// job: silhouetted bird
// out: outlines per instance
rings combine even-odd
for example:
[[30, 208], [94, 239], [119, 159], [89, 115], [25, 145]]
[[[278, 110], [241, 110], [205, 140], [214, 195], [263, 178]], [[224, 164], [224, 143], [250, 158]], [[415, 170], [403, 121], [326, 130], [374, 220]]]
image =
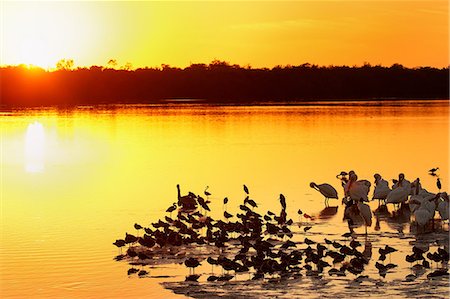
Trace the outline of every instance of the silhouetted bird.
[[190, 258], [186, 259], [184, 263], [187, 267], [192, 268], [192, 271], [194, 271], [194, 269], [200, 265], [200, 263], [197, 259], [193, 258]]
[[329, 184], [323, 184], [317, 185], [316, 183], [312, 182], [310, 183], [310, 187], [314, 189], [319, 191], [325, 198], [324, 204], [327, 206], [328, 206], [328, 202], [329, 198], [331, 198], [338, 199], [338, 195], [336, 189], [332, 186]]
[[121, 239], [119, 239], [117, 240], [112, 244], [118, 247], [119, 248], [123, 247], [123, 245], [124, 247], [126, 243], [125, 240]]
[[189, 195], [181, 196], [180, 188], [179, 184], [177, 184], [178, 198], [178, 205], [185, 209], [191, 210], [196, 208], [197, 204], [195, 197], [195, 194], [191, 193], [187, 194]]
[[129, 268], [127, 272], [128, 274], [129, 275], [134, 274], [139, 272], [139, 269], [134, 268], [130, 268], [130, 270]]
[[228, 219], [232, 217], [234, 216], [226, 211], [224, 212], [224, 216], [227, 220]]
[[430, 174], [435, 173], [438, 169], [439, 171], [439, 167], [435, 168], [433, 168], [429, 170], [429, 172]]
[[317, 243], [307, 238], [305, 238], [304, 242], [309, 245], [313, 244]]
[[283, 209], [285, 210], [286, 208], [286, 200], [284, 195], [282, 194], [280, 194], [280, 198], [278, 199], [280, 199], [280, 203]]
[[210, 189], [209, 188], [209, 185], [208, 187], [207, 185], [204, 191], [205, 196], [209, 196], [212, 194], [206, 190]]
[[126, 232], [125, 241], [126, 244], [134, 243], [139, 239], [135, 236], [127, 233]]
[[169, 207], [166, 211], [167, 212], [171, 213], [176, 210], [177, 206], [176, 207], [176, 203], [173, 203], [173, 205]]
[[244, 202], [245, 205], [247, 203], [254, 208], [258, 207], [257, 206], [256, 202], [254, 200], [250, 199], [245, 199]]
[[244, 191], [246, 194], [249, 194], [249, 191], [246, 185], [245, 184], [243, 185]]
[[441, 184], [440, 180], [438, 177], [437, 180], [436, 185], [439, 191], [440, 191], [442, 187]]

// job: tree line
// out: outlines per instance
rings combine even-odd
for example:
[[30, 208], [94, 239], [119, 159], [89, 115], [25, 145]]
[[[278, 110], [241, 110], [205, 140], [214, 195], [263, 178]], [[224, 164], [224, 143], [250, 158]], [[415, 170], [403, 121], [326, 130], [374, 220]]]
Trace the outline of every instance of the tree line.
[[403, 99], [447, 99], [449, 95], [449, 68], [438, 69], [429, 67], [407, 68], [397, 63], [389, 67], [365, 65], [361, 66], [321, 66], [306, 64], [295, 66], [279, 66], [271, 68], [255, 68], [233, 65], [220, 61], [214, 61], [209, 64], [193, 64], [185, 68], [180, 68], [163, 65], [159, 68], [117, 69], [96, 66], [74, 69], [63, 67], [55, 71], [47, 71], [37, 68], [28, 68], [21, 66], [0, 67], [1, 101], [3, 105], [29, 106], [58, 105], [108, 104], [117, 103], [153, 103], [171, 99], [198, 99], [210, 102], [239, 104], [266, 101], [281, 102], [358, 99], [362, 100]]

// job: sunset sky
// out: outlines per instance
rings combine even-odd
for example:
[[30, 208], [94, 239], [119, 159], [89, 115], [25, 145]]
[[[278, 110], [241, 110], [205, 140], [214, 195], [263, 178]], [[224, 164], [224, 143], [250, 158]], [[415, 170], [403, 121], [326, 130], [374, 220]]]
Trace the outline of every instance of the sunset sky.
[[116, 59], [119, 67], [128, 62], [135, 67], [168, 65], [184, 67], [194, 63], [208, 63], [215, 59], [256, 67], [272, 67], [276, 65], [296, 65], [308, 62], [321, 65], [360, 65], [364, 63], [388, 65], [399, 63], [409, 67], [424, 66], [445, 67], [449, 65], [448, 1], [335, 1], [260, 2], [210, 1], [119, 2], [99, 1], [31, 2], [1, 1], [1, 65], [32, 64], [47, 68], [54, 67], [57, 61], [62, 58], [73, 59], [76, 66], [106, 65], [109, 59]]

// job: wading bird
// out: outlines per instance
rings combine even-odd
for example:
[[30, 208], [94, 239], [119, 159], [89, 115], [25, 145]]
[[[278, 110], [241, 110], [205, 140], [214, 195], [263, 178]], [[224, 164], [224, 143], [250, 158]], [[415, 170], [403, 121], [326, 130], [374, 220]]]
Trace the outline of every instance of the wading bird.
[[316, 183], [312, 182], [310, 183], [310, 187], [318, 191], [325, 197], [324, 203], [327, 207], [329, 205], [328, 202], [329, 198], [338, 199], [338, 195], [336, 189], [332, 186], [331, 185], [326, 183], [318, 185]]

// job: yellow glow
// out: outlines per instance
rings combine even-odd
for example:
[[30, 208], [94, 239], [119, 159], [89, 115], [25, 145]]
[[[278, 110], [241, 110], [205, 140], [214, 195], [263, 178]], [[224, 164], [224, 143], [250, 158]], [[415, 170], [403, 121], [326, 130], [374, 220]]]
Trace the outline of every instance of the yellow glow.
[[249, 64], [256, 67], [309, 63], [324, 65], [361, 65], [365, 63], [389, 65], [399, 63], [411, 67], [424, 65], [442, 67], [448, 66], [448, 1], [349, 1], [337, 0], [333, 1], [298, 1], [288, 2], [268, 1], [258, 2], [210, 1], [204, 2], [188, 1], [176, 2], [130, 1], [2, 2], [2, 60], [0, 64], [33, 64], [45, 67], [54, 66], [59, 59], [74, 59], [77, 66], [106, 65], [109, 59], [116, 59], [119, 67], [129, 62], [135, 67], [168, 64], [181, 67], [200, 62], [207, 63], [215, 59], [224, 60], [242, 65]]
[[73, 58], [78, 59], [89, 56], [85, 53], [93, 51], [93, 40], [97, 40], [94, 19], [90, 14], [89, 10], [76, 3], [69, 3], [65, 4], [54, 2], [4, 2], [2, 6], [2, 59], [1, 64], [13, 65], [24, 64], [38, 66], [46, 69], [55, 67], [58, 60], [65, 58]]
[[28, 125], [25, 137], [25, 170], [28, 172], [42, 172], [44, 169], [45, 141], [45, 135], [44, 128], [42, 124], [38, 122], [35, 122]]

